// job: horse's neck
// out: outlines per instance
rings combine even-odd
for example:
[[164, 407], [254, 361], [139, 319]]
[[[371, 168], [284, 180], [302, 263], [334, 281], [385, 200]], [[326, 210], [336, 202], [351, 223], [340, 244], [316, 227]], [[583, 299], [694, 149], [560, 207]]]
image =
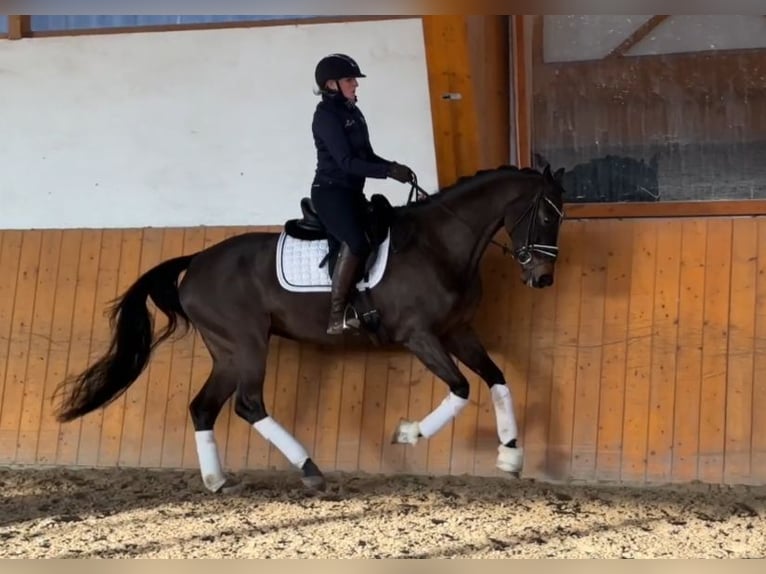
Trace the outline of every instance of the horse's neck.
[[479, 262], [484, 252], [495, 235], [503, 225], [506, 206], [517, 199], [523, 201], [529, 194], [532, 183], [523, 178], [518, 181], [494, 186], [490, 183], [481, 189], [451, 197], [447, 196], [438, 200], [442, 203], [442, 207], [434, 206], [435, 211], [442, 211], [441, 239], [444, 245], [449, 245], [450, 260], [455, 268], [469, 274], [477, 272]]

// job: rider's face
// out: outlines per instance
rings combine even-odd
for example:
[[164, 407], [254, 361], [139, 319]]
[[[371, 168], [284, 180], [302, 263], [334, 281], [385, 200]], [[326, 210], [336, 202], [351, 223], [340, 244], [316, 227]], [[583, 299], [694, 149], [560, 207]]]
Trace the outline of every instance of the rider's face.
[[337, 84], [337, 89], [341, 92], [346, 99], [350, 100], [354, 100], [356, 96], [356, 91], [358, 84], [357, 78], [342, 78], [336, 82], [332, 81], [328, 82], [331, 88], [335, 88]]

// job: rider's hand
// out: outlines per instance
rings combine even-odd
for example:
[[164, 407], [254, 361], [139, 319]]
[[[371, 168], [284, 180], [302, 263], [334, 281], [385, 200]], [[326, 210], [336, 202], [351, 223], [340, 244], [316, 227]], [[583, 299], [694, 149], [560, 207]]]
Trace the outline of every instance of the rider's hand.
[[392, 162], [389, 167], [387, 176], [403, 183], [410, 183], [414, 181], [414, 174], [408, 166], [394, 162]]

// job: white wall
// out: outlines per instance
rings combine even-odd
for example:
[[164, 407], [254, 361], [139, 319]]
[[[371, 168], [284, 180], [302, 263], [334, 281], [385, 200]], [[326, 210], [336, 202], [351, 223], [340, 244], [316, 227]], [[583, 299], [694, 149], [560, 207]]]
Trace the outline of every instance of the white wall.
[[[214, 225], [278, 225], [299, 214], [299, 199], [308, 195], [316, 161], [310, 127], [317, 98], [312, 92], [314, 66], [321, 56], [338, 50], [353, 55], [369, 78], [360, 80], [359, 103], [369, 122], [373, 144], [380, 155], [411, 165], [425, 189], [434, 189], [437, 181], [426, 64], [421, 22], [417, 19], [217, 30], [141, 33], [0, 41], [0, 228], [144, 227]], [[392, 180], [368, 180], [367, 193], [383, 192], [394, 204], [404, 202], [409, 188]]]

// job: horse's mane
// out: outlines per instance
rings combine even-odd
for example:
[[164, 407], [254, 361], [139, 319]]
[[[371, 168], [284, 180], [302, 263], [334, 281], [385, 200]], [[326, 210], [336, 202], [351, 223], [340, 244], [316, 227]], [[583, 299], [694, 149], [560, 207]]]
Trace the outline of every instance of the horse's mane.
[[397, 209], [411, 210], [426, 206], [443, 198], [470, 191], [498, 177], [510, 174], [514, 174], [522, 176], [530, 176], [543, 177], [543, 173], [537, 169], [529, 167], [520, 168], [511, 164], [503, 164], [494, 168], [487, 168], [478, 170], [473, 174], [461, 176], [454, 182], [433, 192], [429, 192], [429, 197], [409, 205], [399, 206]]
[[458, 191], [463, 190], [466, 186], [483, 184], [489, 179], [510, 173], [515, 173], [521, 175], [526, 175], [543, 176], [542, 172], [537, 169], [529, 167], [520, 168], [511, 164], [504, 164], [494, 168], [480, 169], [473, 174], [459, 177], [456, 182], [442, 188], [433, 194], [434, 198]]

